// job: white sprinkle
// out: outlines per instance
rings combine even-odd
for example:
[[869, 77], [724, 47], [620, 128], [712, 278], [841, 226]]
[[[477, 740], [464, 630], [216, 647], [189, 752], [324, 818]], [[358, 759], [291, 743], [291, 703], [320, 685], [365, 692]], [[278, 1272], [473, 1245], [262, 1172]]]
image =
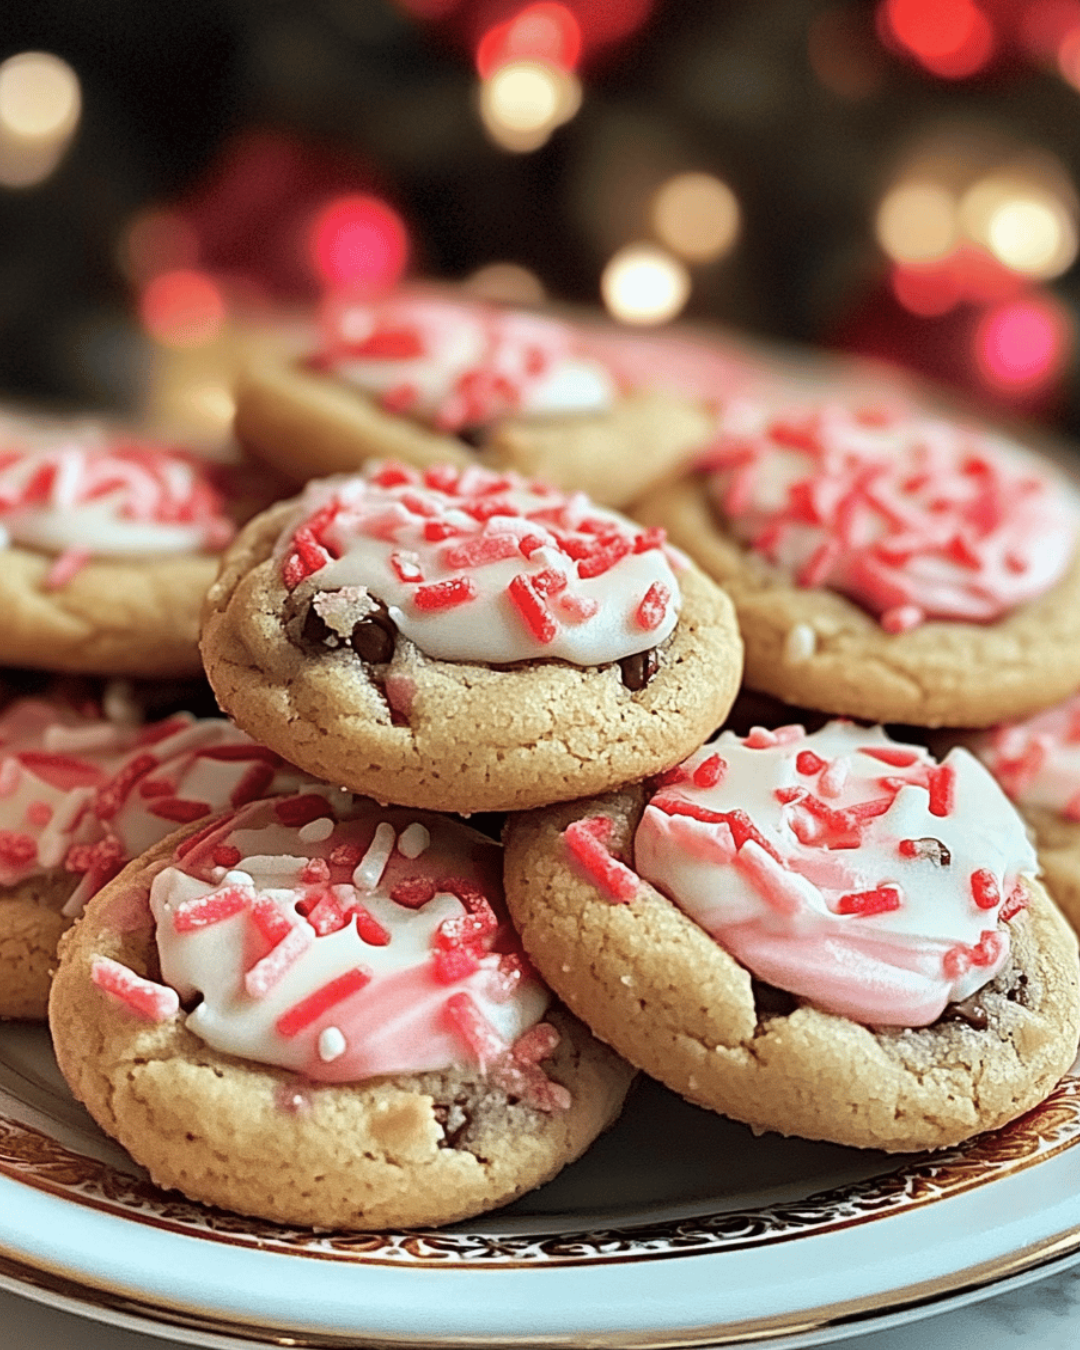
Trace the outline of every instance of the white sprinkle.
[[344, 1053], [347, 1047], [346, 1039], [339, 1028], [332, 1026], [324, 1029], [320, 1034], [318, 1040], [318, 1055], [325, 1064], [334, 1061]]
[[128, 680], [114, 679], [106, 684], [102, 697], [102, 710], [106, 718], [111, 722], [124, 725], [138, 725], [143, 719], [142, 711], [135, 700], [132, 682]]
[[298, 829], [298, 838], [305, 843], [317, 843], [326, 840], [334, 831], [334, 821], [328, 817], [320, 817], [309, 822]]
[[117, 748], [117, 728], [110, 724], [96, 724], [85, 727], [67, 727], [56, 725], [48, 728], [43, 735], [43, 748], [48, 752], [75, 755], [89, 751], [113, 749]]
[[628, 987], [632, 985], [633, 981], [631, 976], [627, 974], [620, 975], [620, 983]]
[[372, 891], [378, 885], [395, 846], [396, 832], [389, 822], [383, 821], [377, 826], [369, 848], [353, 872], [352, 882], [359, 890]]
[[223, 879], [224, 884], [237, 887], [254, 889], [254, 880], [252, 875], [245, 871], [237, 869], [226, 872]]
[[420, 822], [412, 822], [400, 835], [397, 842], [398, 851], [406, 858], [412, 860], [418, 857], [429, 847], [431, 840], [429, 831]]
[[836, 798], [840, 796], [850, 771], [851, 764], [849, 756], [838, 756], [821, 772], [818, 782], [818, 786], [821, 793], [824, 797]]
[[783, 653], [784, 659], [788, 664], [797, 664], [807, 661], [814, 655], [817, 644], [817, 636], [813, 627], [807, 623], [800, 622], [791, 627], [786, 636]]

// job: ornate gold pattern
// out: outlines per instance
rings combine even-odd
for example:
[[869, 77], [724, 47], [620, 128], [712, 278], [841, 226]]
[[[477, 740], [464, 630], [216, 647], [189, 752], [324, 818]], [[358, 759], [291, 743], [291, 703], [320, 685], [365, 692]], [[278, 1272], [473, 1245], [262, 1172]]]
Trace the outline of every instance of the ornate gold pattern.
[[144, 1178], [76, 1152], [45, 1133], [0, 1112], [0, 1175], [127, 1219], [210, 1240], [320, 1258], [374, 1264], [501, 1266], [536, 1266], [667, 1258], [763, 1245], [861, 1223], [958, 1194], [1031, 1166], [1080, 1143], [1080, 1079], [1067, 1077], [1041, 1106], [999, 1131], [978, 1138], [958, 1148], [906, 1161], [885, 1175], [819, 1192], [798, 1201], [674, 1220], [589, 1231], [535, 1235], [494, 1234], [463, 1230], [326, 1234], [249, 1219], [193, 1203], [172, 1192], [161, 1191]]

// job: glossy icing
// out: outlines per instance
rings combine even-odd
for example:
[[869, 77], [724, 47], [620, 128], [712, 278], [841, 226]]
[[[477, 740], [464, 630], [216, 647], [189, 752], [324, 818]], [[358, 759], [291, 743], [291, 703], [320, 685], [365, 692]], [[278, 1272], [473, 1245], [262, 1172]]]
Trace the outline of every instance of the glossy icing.
[[879, 1025], [920, 1026], [936, 1021], [948, 1004], [970, 997], [1004, 967], [1010, 948], [1007, 920], [1028, 903], [1022, 879], [1036, 876], [1037, 862], [1021, 821], [986, 769], [965, 750], [953, 750], [939, 766], [924, 748], [894, 743], [880, 730], [834, 722], [809, 737], [801, 727], [754, 729], [746, 739], [727, 731], [672, 772], [648, 804], [633, 843], [637, 872], [664, 892], [758, 978], [853, 1020]]

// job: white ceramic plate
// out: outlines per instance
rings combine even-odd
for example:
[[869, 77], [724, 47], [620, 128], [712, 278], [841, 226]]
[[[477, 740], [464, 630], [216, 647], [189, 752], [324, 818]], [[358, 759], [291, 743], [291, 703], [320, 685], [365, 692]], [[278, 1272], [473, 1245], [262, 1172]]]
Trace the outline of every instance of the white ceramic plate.
[[753, 1343], [789, 1347], [815, 1344], [967, 1301], [1080, 1258], [1080, 1078], [1069, 1077], [1044, 1106], [1004, 1131], [939, 1155], [899, 1158], [798, 1141], [763, 1138], [684, 1103], [650, 1082], [641, 1083], [618, 1126], [557, 1180], [496, 1215], [439, 1231], [330, 1235], [243, 1220], [159, 1191], [92, 1124], [59, 1078], [44, 1029], [10, 1024], [0, 1028], [0, 1286], [101, 1319], [206, 1346], [386, 1347], [390, 1346], [649, 1347]]

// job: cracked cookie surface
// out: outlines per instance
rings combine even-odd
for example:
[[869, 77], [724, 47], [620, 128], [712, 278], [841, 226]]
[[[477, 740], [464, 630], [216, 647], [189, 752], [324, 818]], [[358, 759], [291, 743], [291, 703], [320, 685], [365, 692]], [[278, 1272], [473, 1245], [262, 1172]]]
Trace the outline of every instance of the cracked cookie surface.
[[549, 1010], [562, 1040], [544, 1067], [550, 1078], [568, 1088], [573, 1102], [567, 1111], [545, 1112], [516, 1100], [473, 1069], [384, 1076], [352, 1084], [314, 1083], [295, 1074], [213, 1051], [184, 1026], [182, 1017], [144, 1021], [91, 981], [91, 966], [98, 958], [114, 959], [151, 981], [160, 977], [147, 892], [153, 875], [169, 858], [182, 832], [150, 851], [100, 892], [64, 942], [49, 1009], [58, 1062], [72, 1090], [105, 1131], [122, 1143], [159, 1186], [177, 1188], [193, 1199], [276, 1221], [317, 1227], [362, 1229], [445, 1223], [496, 1207], [545, 1181], [580, 1154], [618, 1113], [634, 1072], [562, 1009]]
[[630, 789], [592, 801], [511, 817], [505, 836], [507, 903], [529, 955], [555, 991], [601, 1037], [637, 1066], [694, 1102], [764, 1130], [890, 1151], [942, 1148], [1010, 1121], [1043, 1099], [1074, 1061], [1080, 1015], [1075, 937], [1040, 887], [1033, 887], [1030, 908], [1013, 921], [1014, 961], [977, 997], [985, 1019], [964, 1017], [965, 1009], [926, 1028], [876, 1030], [796, 1001], [766, 999], [747, 970], [662, 894], [644, 882], [630, 903], [614, 903], [572, 864], [561, 833], [572, 820], [603, 815], [613, 821], [610, 850], [632, 866], [632, 838], [644, 806], [644, 790]]
[[1075, 689], [1080, 671], [1080, 554], [1060, 582], [1038, 598], [1020, 605], [995, 623], [929, 620], [908, 632], [886, 633], [873, 615], [839, 593], [822, 588], [798, 587], [723, 531], [711, 506], [700, 474], [692, 474], [663, 488], [637, 504], [631, 513], [646, 524], [658, 525], [729, 593], [735, 605], [744, 642], [747, 686], [799, 706], [845, 716], [928, 727], [949, 726], [982, 727], [1021, 716], [1062, 699]]
[[741, 646], [731, 604], [723, 592], [693, 567], [678, 574], [684, 603], [675, 630], [657, 650], [657, 672], [639, 689], [629, 688], [618, 663], [590, 668], [550, 659], [502, 666], [430, 659], [400, 635], [389, 662], [365, 662], [348, 645], [314, 654], [290, 638], [289, 597], [272, 550], [295, 505], [283, 502], [249, 524], [228, 552], [204, 610], [202, 648], [208, 676], [223, 707], [244, 730], [312, 773], [379, 800], [454, 812], [514, 810], [599, 792], [674, 765], [720, 724], [736, 694], [741, 672]]

